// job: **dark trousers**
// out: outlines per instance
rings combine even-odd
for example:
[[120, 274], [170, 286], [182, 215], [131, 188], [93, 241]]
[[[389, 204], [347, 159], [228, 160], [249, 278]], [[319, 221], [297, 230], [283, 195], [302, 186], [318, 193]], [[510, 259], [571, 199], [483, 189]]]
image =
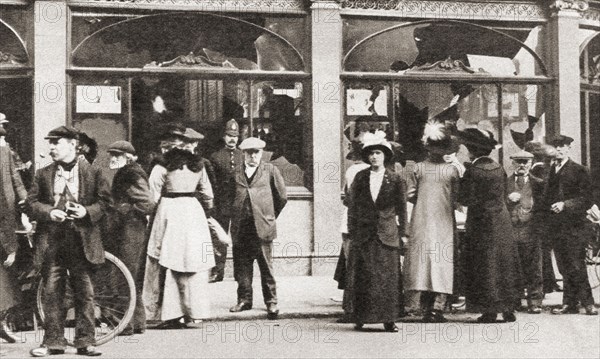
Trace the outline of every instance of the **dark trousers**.
[[239, 237], [233, 247], [234, 276], [238, 284], [237, 297], [238, 295], [238, 303], [253, 303], [253, 291], [252, 286], [254, 261], [256, 260], [258, 264], [261, 276], [261, 282], [264, 301], [267, 304], [272, 303], [277, 304], [276, 286], [276, 282], [273, 275], [272, 258], [272, 242], [264, 243], [258, 236], [252, 220], [245, 221], [240, 229]]
[[[228, 246], [224, 244], [213, 236], [211, 238], [213, 246], [214, 253], [215, 265], [211, 270], [211, 279], [222, 280], [224, 277], [225, 267], [227, 255]], [[220, 214], [215, 217], [215, 218], [219, 223], [224, 230], [229, 233], [230, 223], [230, 217], [226, 215]]]
[[543, 281], [543, 285], [545, 293], [551, 293], [557, 285], [557, 282], [552, 261], [552, 252], [553, 248], [551, 239], [546, 237], [542, 239], [542, 261]]
[[50, 239], [51, 243], [48, 253], [50, 255], [43, 267], [42, 274], [44, 281], [44, 293], [43, 302], [45, 317], [44, 327], [45, 331], [43, 343], [51, 349], [64, 349], [67, 343], [64, 334], [66, 312], [65, 299], [66, 287], [68, 279], [73, 290], [73, 298], [75, 310], [75, 347], [80, 348], [95, 344], [94, 292], [91, 277], [93, 270], [93, 265], [86, 260], [82, 245], [82, 240], [78, 233], [64, 225], [64, 227], [56, 237]]
[[130, 218], [123, 218], [117, 233], [122, 235], [116, 255], [125, 265], [130, 272], [134, 280], [136, 289], [136, 303], [133, 317], [129, 325], [129, 329], [140, 330], [145, 330], [146, 326], [146, 319], [145, 308], [142, 296], [146, 258], [146, 254], [148, 243], [148, 238], [146, 230], [146, 223], [145, 219], [132, 217]]
[[541, 245], [538, 241], [532, 240], [534, 241], [521, 242], [517, 242], [517, 248], [520, 271], [520, 284], [519, 291], [523, 288], [527, 288], [527, 302], [528, 306], [541, 306], [544, 294], [543, 291], [542, 264], [542, 254]]
[[585, 227], [570, 226], [565, 228], [549, 228], [550, 237], [552, 238], [553, 247], [557, 262], [558, 268], [563, 277], [563, 304], [568, 305], [576, 306], [579, 301], [583, 306], [594, 304], [591, 288], [588, 278], [587, 269], [585, 261], [586, 244], [583, 239], [585, 234]]

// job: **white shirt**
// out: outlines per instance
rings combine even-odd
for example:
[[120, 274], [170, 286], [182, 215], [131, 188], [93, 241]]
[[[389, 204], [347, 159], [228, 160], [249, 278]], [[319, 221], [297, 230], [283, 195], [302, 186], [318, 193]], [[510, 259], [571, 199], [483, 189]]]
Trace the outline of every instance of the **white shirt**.
[[370, 171], [370, 190], [373, 201], [375, 202], [378, 196], [383, 180], [385, 172], [385, 170], [383, 170], [378, 172]]
[[258, 166], [251, 166], [246, 163], [244, 167], [245, 167], [245, 173], [247, 177], [247, 178], [251, 178], [254, 174], [256, 171]]
[[54, 195], [55, 203], [57, 203], [60, 196], [64, 191], [66, 186], [76, 201], [78, 200], [79, 190], [79, 165], [77, 162], [74, 167], [69, 171], [64, 170], [62, 166], [58, 164], [57, 170], [55, 175], [54, 186]]

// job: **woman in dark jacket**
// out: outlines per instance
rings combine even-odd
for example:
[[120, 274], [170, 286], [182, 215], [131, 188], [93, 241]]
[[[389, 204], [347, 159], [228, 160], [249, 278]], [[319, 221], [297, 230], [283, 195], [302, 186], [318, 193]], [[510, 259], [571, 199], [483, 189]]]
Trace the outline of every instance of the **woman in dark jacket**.
[[364, 323], [383, 323], [385, 331], [392, 332], [399, 331], [394, 322], [404, 314], [400, 253], [400, 236], [404, 234], [406, 219], [406, 187], [402, 178], [397, 174], [385, 168], [385, 163], [391, 161], [393, 154], [391, 146], [384, 137], [376, 134], [371, 136], [365, 136], [362, 152], [362, 160], [370, 164], [370, 168], [359, 171], [352, 184], [348, 198], [348, 227], [350, 240], [349, 269], [349, 278], [348, 289], [352, 295], [353, 311], [352, 315], [356, 330], [361, 330]]
[[109, 146], [108, 151], [111, 157], [110, 165], [111, 169], [118, 169], [114, 177], [112, 185], [113, 211], [113, 233], [116, 237], [117, 255], [127, 267], [133, 276], [136, 286], [136, 303], [134, 315], [129, 325], [120, 335], [129, 335], [144, 333], [146, 326], [146, 320], [144, 303], [142, 297], [143, 278], [146, 258], [147, 238], [147, 216], [151, 214], [155, 206], [154, 200], [150, 190], [146, 173], [136, 161], [135, 149], [128, 141], [117, 141]]
[[[8, 328], [4, 320], [7, 310], [19, 303], [20, 293], [16, 276], [10, 271], [9, 267], [14, 263], [18, 246], [15, 230], [17, 229], [16, 212], [15, 206], [17, 202], [24, 203], [27, 194], [13, 161], [13, 157], [9, 146], [0, 146], [0, 207], [2, 210], [0, 213], [0, 338], [12, 343], [16, 342], [17, 338]], [[0, 139], [6, 135], [4, 128], [0, 127]]]
[[459, 202], [468, 207], [466, 225], [464, 258], [466, 270], [466, 292], [467, 310], [483, 313], [478, 322], [491, 323], [496, 321], [497, 313], [502, 313], [505, 321], [512, 322], [516, 320], [514, 312], [515, 303], [518, 299], [517, 280], [518, 269], [516, 259], [516, 248], [511, 221], [505, 202], [506, 174], [502, 166], [488, 156], [497, 144], [491, 133], [473, 129], [467, 129], [459, 135], [468, 149], [472, 161], [467, 168], [460, 185]]

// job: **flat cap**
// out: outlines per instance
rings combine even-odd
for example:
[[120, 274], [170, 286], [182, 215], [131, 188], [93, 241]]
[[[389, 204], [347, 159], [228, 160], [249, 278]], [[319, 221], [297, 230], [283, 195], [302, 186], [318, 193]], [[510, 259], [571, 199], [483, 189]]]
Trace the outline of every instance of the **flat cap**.
[[259, 149], [263, 149], [266, 145], [265, 141], [255, 137], [250, 137], [244, 140], [243, 140], [239, 147], [242, 151], [254, 149], [259, 150]]
[[121, 140], [113, 143], [108, 147], [107, 152], [124, 153], [135, 154], [135, 149], [131, 143], [127, 141]]
[[50, 131], [45, 138], [46, 139], [58, 139], [62, 138], [73, 139], [78, 139], [79, 135], [79, 131], [74, 128], [67, 126], [60, 126]]
[[549, 141], [550, 144], [555, 147], [561, 147], [566, 145], [570, 145], [574, 140], [574, 139], [568, 136], [564, 135], [561, 134], [556, 136]]
[[198, 141], [204, 139], [204, 135], [203, 135], [200, 133], [191, 128], [186, 128], [184, 133], [183, 136], [186, 140], [193, 141], [193, 142]]
[[529, 159], [533, 160], [534, 156], [532, 153], [522, 150], [510, 156], [511, 159]]
[[227, 121], [225, 125], [225, 129], [224, 131], [226, 135], [231, 136], [239, 136], [239, 125], [235, 119], [230, 119], [232, 120]]
[[9, 122], [6, 118], [6, 115], [2, 113], [0, 113], [0, 124], [8, 123]]

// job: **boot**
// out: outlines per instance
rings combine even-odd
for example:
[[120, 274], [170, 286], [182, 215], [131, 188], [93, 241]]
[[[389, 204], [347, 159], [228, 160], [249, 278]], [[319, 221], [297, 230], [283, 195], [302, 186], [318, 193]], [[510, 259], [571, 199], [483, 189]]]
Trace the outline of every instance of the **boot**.
[[22, 340], [9, 329], [7, 324], [4, 320], [0, 322], [0, 338], [4, 339], [5, 340], [9, 343], [23, 342], [22, 341]]

